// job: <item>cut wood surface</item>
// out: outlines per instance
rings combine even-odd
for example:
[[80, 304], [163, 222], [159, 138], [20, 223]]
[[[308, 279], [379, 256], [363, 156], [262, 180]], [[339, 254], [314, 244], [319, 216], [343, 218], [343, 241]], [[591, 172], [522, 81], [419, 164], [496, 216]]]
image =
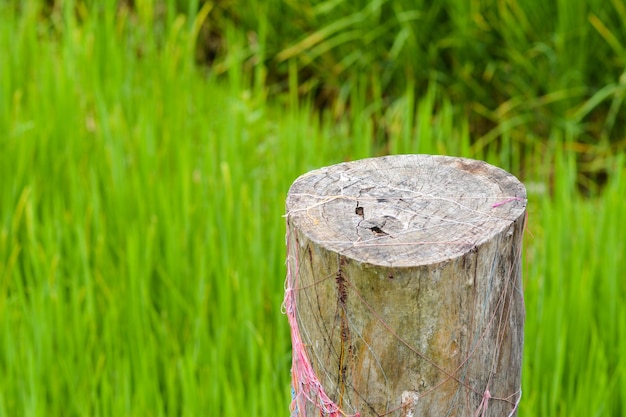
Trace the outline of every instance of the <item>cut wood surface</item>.
[[[344, 163], [309, 172], [294, 181], [287, 198], [288, 260], [296, 293], [297, 323], [309, 360], [326, 393], [346, 415], [377, 416], [503, 416], [514, 414], [521, 394], [520, 385], [524, 312], [520, 267], [521, 245], [526, 203], [525, 188], [515, 177], [500, 169], [480, 161], [452, 157], [421, 155], [400, 155]], [[300, 415], [319, 415], [318, 398], [310, 398]]]

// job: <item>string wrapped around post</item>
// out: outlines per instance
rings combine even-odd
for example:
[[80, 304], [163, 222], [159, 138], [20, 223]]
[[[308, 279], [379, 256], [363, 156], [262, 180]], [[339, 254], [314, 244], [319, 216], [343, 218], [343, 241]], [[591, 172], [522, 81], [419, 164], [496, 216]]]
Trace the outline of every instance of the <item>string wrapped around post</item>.
[[444, 415], [451, 416], [515, 416], [521, 396], [520, 386], [524, 312], [520, 262], [526, 203], [526, 190], [515, 177], [482, 161], [431, 155], [400, 155], [344, 163], [309, 172], [294, 181], [287, 198], [287, 272], [284, 307], [291, 329], [293, 398], [290, 415], [300, 417], [327, 416], [340, 417]]

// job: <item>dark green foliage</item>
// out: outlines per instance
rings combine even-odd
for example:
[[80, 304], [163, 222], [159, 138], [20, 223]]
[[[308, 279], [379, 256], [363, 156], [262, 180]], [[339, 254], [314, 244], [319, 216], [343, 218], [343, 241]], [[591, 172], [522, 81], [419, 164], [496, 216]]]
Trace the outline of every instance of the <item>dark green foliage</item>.
[[[391, 0], [327, 1], [232, 1], [216, 3], [214, 15], [206, 23], [216, 28], [234, 27], [248, 38], [248, 51], [255, 65], [265, 65], [270, 85], [283, 85], [288, 73], [287, 61], [295, 61], [299, 76], [301, 93], [314, 95], [320, 105], [338, 106], [349, 97], [351, 89], [364, 88], [373, 100], [380, 94], [388, 103], [396, 100], [409, 86], [421, 95], [432, 81], [441, 87], [442, 94], [464, 109], [471, 121], [471, 131], [475, 139], [501, 136], [490, 132], [504, 120], [515, 124], [514, 139], [522, 142], [529, 134], [544, 137], [552, 125], [561, 125], [578, 133], [582, 142], [596, 144], [604, 140], [619, 141], [626, 126], [625, 112], [621, 101], [626, 85], [622, 75], [626, 62], [626, 9], [621, 1], [585, 1], [528, 2], [494, 0], [478, 2], [448, 0], [439, 2]], [[212, 50], [211, 41], [201, 38], [197, 47], [201, 50]], [[222, 52], [228, 53], [227, 44]]]

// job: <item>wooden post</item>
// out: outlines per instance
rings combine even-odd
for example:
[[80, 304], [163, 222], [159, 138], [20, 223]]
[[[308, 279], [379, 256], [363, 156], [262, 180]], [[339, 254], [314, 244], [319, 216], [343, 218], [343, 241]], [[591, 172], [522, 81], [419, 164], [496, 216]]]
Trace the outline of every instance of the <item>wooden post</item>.
[[400, 416], [515, 416], [520, 397], [524, 312], [520, 262], [526, 202], [525, 188], [515, 177], [500, 169], [480, 161], [442, 156], [400, 155], [344, 163], [312, 171], [298, 178], [290, 188], [286, 204], [287, 216], [288, 272], [286, 307], [292, 329], [294, 399], [292, 415], [312, 417], [321, 415]]

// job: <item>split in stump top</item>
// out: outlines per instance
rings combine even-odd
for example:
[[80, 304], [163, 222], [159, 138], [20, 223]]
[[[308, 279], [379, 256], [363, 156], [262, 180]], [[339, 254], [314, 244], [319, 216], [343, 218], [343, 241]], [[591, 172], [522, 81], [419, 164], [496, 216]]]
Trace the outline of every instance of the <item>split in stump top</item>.
[[297, 179], [290, 188], [286, 204], [287, 215], [291, 224], [318, 245], [360, 262], [391, 267], [410, 267], [435, 264], [459, 257], [510, 227], [526, 210], [526, 189], [515, 177], [503, 170], [481, 161], [455, 157], [424, 155], [396, 155], [343, 163], [308, 172]]

